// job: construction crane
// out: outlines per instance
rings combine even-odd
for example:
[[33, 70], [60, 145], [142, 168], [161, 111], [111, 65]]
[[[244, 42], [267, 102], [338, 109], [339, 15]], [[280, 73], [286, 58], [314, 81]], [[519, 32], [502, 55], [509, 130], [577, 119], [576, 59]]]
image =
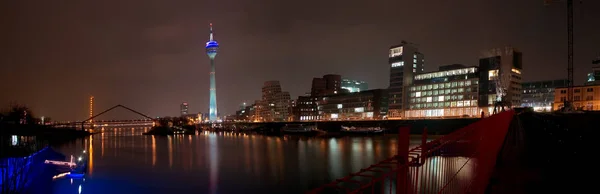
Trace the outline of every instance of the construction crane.
[[[573, 0], [544, 0], [544, 5], [548, 6], [549, 4], [553, 3], [566, 1], [567, 7], [567, 21], [568, 43], [568, 80], [567, 99], [564, 103], [564, 111], [568, 112], [573, 110], [573, 84], [574, 86], [573, 77]], [[580, 4], [583, 2], [580, 0]]]

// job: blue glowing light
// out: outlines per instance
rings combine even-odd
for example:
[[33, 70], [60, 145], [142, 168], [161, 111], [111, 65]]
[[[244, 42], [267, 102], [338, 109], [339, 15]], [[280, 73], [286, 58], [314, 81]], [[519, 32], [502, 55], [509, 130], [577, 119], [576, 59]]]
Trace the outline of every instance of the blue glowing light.
[[206, 47], [207, 49], [210, 48], [218, 47], [219, 46], [217, 42], [215, 41], [209, 41], [206, 43]]

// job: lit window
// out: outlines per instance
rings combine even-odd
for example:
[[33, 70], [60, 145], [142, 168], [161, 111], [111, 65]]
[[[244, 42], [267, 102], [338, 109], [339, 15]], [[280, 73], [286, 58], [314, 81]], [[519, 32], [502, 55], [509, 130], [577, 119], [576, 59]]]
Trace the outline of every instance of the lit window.
[[404, 62], [402, 61], [398, 62], [395, 62], [391, 64], [391, 67], [402, 67], [404, 64]]
[[432, 102], [432, 97], [427, 97], [427, 102]]
[[333, 119], [337, 119], [338, 118], [338, 114], [331, 114], [331, 118]]
[[488, 73], [488, 80], [494, 80], [498, 75], [498, 70], [490, 70]]
[[390, 56], [388, 57], [392, 57], [401, 56], [403, 53], [403, 47], [396, 47], [398, 48], [394, 48], [390, 49]]
[[444, 101], [444, 96], [439, 96], [438, 99], [438, 101]]
[[342, 109], [343, 107], [343, 105], [342, 104], [338, 104], [337, 107], [338, 109]]
[[512, 70], [511, 68], [511, 71], [517, 74], [521, 74], [521, 71], [517, 69], [513, 68]]
[[421, 92], [416, 92], [416, 97], [421, 97]]

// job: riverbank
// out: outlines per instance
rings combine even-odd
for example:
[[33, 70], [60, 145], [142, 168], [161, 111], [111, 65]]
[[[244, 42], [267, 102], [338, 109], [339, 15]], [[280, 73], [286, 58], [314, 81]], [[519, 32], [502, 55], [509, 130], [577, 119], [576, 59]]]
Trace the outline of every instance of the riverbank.
[[56, 146], [82, 138], [88, 137], [92, 133], [85, 131], [69, 128], [55, 128], [50, 126], [38, 125], [18, 125], [14, 124], [0, 123], [0, 158], [8, 157], [25, 156], [29, 155], [47, 146]]
[[[435, 135], [446, 135], [458, 129], [462, 128], [479, 120], [481, 118], [457, 118], [455, 119], [427, 119], [405, 120], [379, 120], [357, 121], [329, 121], [307, 122], [277, 122], [255, 123], [227, 123], [223, 124], [223, 129], [218, 129], [217, 131], [223, 130], [226, 131], [245, 131], [247, 130], [260, 133], [271, 134], [276, 134], [280, 133], [282, 127], [288, 124], [296, 124], [315, 125], [320, 130], [334, 134], [340, 132], [342, 126], [364, 126], [379, 127], [387, 129], [385, 133], [397, 133], [398, 129], [406, 126], [410, 127], [410, 134], [422, 134], [424, 128], [427, 128], [428, 134]], [[211, 128], [210, 124], [200, 124], [198, 128]]]

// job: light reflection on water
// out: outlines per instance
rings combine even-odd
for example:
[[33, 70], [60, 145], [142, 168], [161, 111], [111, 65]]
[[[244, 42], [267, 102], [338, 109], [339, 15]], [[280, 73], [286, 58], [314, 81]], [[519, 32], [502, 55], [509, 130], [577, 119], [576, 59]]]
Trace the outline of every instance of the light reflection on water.
[[[396, 154], [396, 135], [367, 137], [313, 138], [290, 136], [285, 137], [224, 133], [205, 132], [187, 136], [159, 137], [141, 135], [149, 128], [102, 128], [103, 133], [56, 149], [67, 155], [79, 152], [87, 146], [90, 156], [88, 173], [85, 181], [82, 185], [82, 193], [169, 193], [173, 192], [188, 193], [253, 193], [258, 192], [281, 193], [303, 193], [307, 190], [354, 172]], [[79, 183], [71, 184], [70, 180], [62, 179], [54, 182], [52, 193], [79, 193]], [[411, 144], [419, 144], [420, 137], [411, 138]], [[92, 151], [100, 146], [100, 153]]]

